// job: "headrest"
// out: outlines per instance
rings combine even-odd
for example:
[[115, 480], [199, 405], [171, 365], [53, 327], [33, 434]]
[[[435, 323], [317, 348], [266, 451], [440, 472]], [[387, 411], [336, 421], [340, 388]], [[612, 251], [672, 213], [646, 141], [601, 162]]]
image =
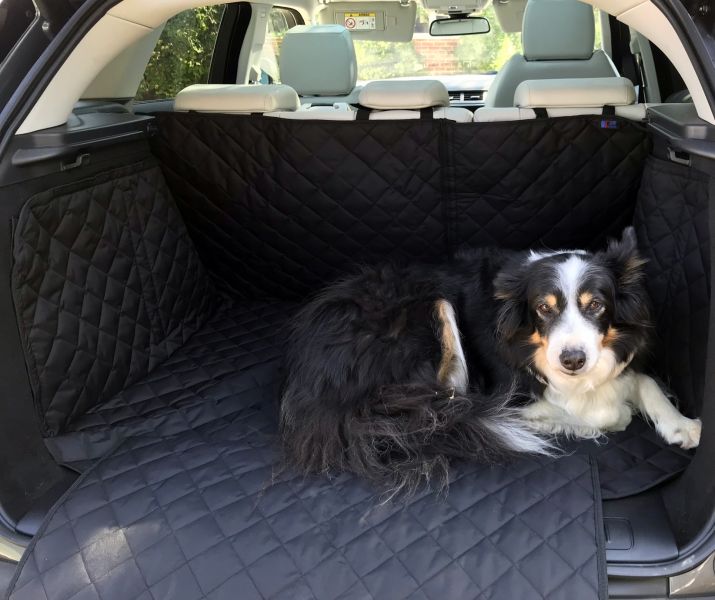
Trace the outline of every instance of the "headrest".
[[295, 90], [286, 85], [248, 85], [226, 84], [197, 84], [186, 87], [177, 94], [174, 103], [174, 110], [179, 111], [191, 111], [229, 113], [261, 113], [280, 110], [297, 110], [301, 104]]
[[636, 99], [635, 90], [631, 81], [622, 77], [605, 77], [601, 78], [586, 78], [531, 80], [521, 82], [516, 88], [514, 98], [514, 106], [522, 108], [575, 108], [611, 106], [623, 106], [633, 104]]
[[522, 30], [523, 55], [526, 60], [565, 60], [588, 59], [592, 56], [594, 48], [595, 27], [592, 7], [577, 0], [529, 0], [525, 9]]
[[387, 80], [371, 82], [365, 85], [359, 94], [359, 104], [367, 108], [381, 110], [408, 109], [412, 110], [433, 107], [449, 106], [449, 97], [448, 92], [444, 84], [436, 80]]
[[302, 96], [332, 96], [349, 94], [357, 83], [357, 63], [352, 38], [348, 30], [340, 25], [299, 25], [288, 30], [283, 39], [279, 59], [280, 81], [292, 87]]

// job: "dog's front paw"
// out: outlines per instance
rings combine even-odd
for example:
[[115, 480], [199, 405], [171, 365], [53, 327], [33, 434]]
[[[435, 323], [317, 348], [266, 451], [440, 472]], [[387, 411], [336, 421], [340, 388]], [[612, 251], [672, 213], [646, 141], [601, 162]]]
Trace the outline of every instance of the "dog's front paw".
[[674, 426], [662, 432], [665, 440], [671, 444], [676, 444], [685, 449], [690, 449], [698, 446], [700, 439], [702, 425], [700, 419], [690, 419], [683, 416]]

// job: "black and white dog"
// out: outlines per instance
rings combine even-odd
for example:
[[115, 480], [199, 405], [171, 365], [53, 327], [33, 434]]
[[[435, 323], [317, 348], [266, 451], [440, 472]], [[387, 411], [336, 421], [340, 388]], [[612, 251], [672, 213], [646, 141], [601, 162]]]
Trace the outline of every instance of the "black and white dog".
[[289, 342], [288, 374], [281, 405], [281, 431], [288, 461], [304, 472], [351, 471], [395, 492], [411, 491], [424, 480], [446, 485], [450, 458], [495, 462], [520, 452], [550, 454], [554, 448], [543, 434], [561, 434], [588, 438], [627, 428], [635, 411], [644, 415], [667, 442], [691, 449], [699, 443], [700, 422], [681, 415], [652, 378], [639, 371], [652, 327], [634, 231], [630, 228], [603, 251], [517, 252], [484, 249], [462, 254], [452, 265], [366, 268], [357, 275], [329, 287], [297, 316]]

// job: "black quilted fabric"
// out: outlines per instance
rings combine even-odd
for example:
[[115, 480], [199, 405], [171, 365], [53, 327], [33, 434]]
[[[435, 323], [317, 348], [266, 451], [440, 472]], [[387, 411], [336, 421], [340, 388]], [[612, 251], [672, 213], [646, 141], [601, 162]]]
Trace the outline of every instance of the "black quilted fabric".
[[307, 122], [213, 114], [169, 113], [156, 115], [159, 131], [154, 146], [201, 256], [223, 286], [239, 297], [302, 297], [329, 281], [345, 275], [356, 263], [395, 260], [444, 260], [447, 254], [441, 187], [439, 122], [397, 121], [393, 123], [316, 121]]
[[[615, 232], [629, 217], [646, 137], [630, 125], [602, 132], [590, 119], [560, 120], [504, 135], [504, 148], [492, 152], [494, 164], [482, 164], [480, 144], [495, 144], [486, 128], [480, 142], [466, 134], [478, 131], [437, 122], [357, 123], [308, 123], [191, 114], [166, 116], [157, 146], [199, 252], [194, 246], [156, 165], [143, 163], [30, 199], [15, 228], [13, 287], [37, 404], [49, 445], [57, 459], [85, 473], [53, 509], [23, 559], [10, 595], [11, 599], [236, 598], [481, 598], [606, 598], [598, 467], [608, 498], [635, 493], [673, 475], [687, 464], [687, 454], [665, 448], [651, 429], [639, 422], [600, 445], [581, 444], [561, 459], [525, 459], [500, 468], [457, 464], [448, 496], [420, 493], [405, 504], [384, 504], [350, 475], [301, 479], [277, 471], [275, 414], [284, 326], [297, 306], [292, 299], [343, 273], [355, 262], [382, 259], [443, 259], [460, 244], [567, 244], [569, 230], [587, 234], [585, 213]], [[659, 255], [665, 229], [684, 223], [666, 210], [662, 219], [638, 230]], [[669, 293], [696, 279], [689, 271], [677, 282], [667, 281]], [[647, 190], [640, 197], [640, 220], [649, 215]], [[199, 254], [226, 293], [216, 293]], [[663, 270], [680, 274], [662, 247]], [[520, 162], [509, 169], [500, 160], [512, 150]], [[501, 201], [512, 226], [492, 214]], [[481, 187], [457, 187], [456, 176]], [[594, 190], [575, 194], [576, 181]], [[586, 148], [572, 157], [567, 144]], [[618, 181], [603, 179], [606, 168]], [[582, 162], [589, 151], [594, 165]], [[571, 192], [574, 206], [563, 204]]]
[[708, 206], [708, 177], [696, 170], [651, 157], [647, 165], [636, 209], [635, 224], [641, 247], [649, 261], [646, 266], [648, 288], [655, 306], [656, 368], [678, 399], [682, 410], [692, 416], [700, 414], [703, 399], [710, 304], [710, 240]]
[[491, 245], [514, 248], [601, 248], [609, 237], [617, 237], [632, 220], [633, 206], [650, 143], [641, 126], [625, 120], [609, 121], [611, 128], [603, 128], [601, 117], [581, 116], [565, 118], [475, 124], [453, 124], [446, 130], [450, 138], [445, 148], [450, 152], [448, 173], [451, 234], [454, 245], [467, 247]]
[[63, 434], [46, 439], [46, 444], [58, 462], [82, 471], [95, 460], [100, 458], [125, 438], [150, 433], [159, 436], [168, 436], [191, 430], [202, 432], [231, 422], [240, 411], [255, 404], [264, 406], [267, 411], [275, 409], [279, 395], [281, 343], [285, 338], [285, 322], [295, 309], [294, 305], [285, 302], [267, 301], [241, 304], [225, 298], [216, 313], [186, 344], [146, 377], [123, 390], [107, 401], [94, 407], [73, 422]]
[[211, 286], [168, 191], [160, 170], [152, 163], [143, 163], [104, 174], [90, 181], [45, 192], [30, 199], [20, 213], [14, 240], [13, 290], [34, 396], [45, 435], [55, 435], [85, 411], [106, 401], [126, 387], [144, 377], [186, 342], [210, 314]]
[[272, 421], [259, 411], [244, 410], [233, 424], [205, 436], [195, 432], [159, 439], [149, 436], [130, 439], [84, 475], [56, 507], [27, 552], [10, 596], [11, 600], [122, 599], [130, 598], [183, 600], [231, 598], [342, 599], [352, 598], [411, 599], [473, 598], [501, 600], [505, 598], [584, 600], [606, 597], [600, 517], [593, 491], [595, 473], [586, 456], [576, 455], [554, 461], [526, 459], [503, 468], [462, 467], [457, 469], [446, 498], [421, 493], [404, 505], [381, 504], [368, 489], [350, 477], [307, 479], [284, 477], [274, 479]]
[[601, 493], [603, 500], [616, 499], [634, 495], [651, 488], [664, 481], [671, 479], [687, 467], [691, 459], [691, 453], [674, 446], [666, 445], [654, 429], [639, 418], [635, 418], [625, 431], [611, 434], [597, 441], [563, 442], [563, 449], [567, 452], [572, 451], [589, 454], [598, 465]]
[[359, 122], [303, 121], [210, 114], [164, 113], [157, 115], [158, 134], [153, 145], [200, 254], [218, 278], [233, 294], [300, 297], [345, 274], [355, 263], [384, 261], [447, 260], [459, 246], [498, 245], [519, 248], [539, 246], [597, 246], [630, 223], [638, 186], [649, 147], [648, 136], [640, 125], [617, 118], [617, 128], [601, 128], [599, 118], [583, 117], [499, 123], [458, 124], [443, 120], [429, 121]]

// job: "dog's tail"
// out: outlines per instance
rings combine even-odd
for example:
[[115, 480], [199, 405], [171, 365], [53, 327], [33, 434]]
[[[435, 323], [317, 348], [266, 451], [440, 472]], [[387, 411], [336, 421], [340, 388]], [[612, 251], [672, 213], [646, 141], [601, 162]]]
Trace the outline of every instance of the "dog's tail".
[[452, 389], [436, 388], [425, 385], [391, 385], [383, 388], [375, 399], [356, 410], [337, 415], [315, 415], [307, 427], [292, 431], [288, 423], [283, 422], [283, 436], [289, 461], [306, 472], [348, 470], [376, 484], [390, 496], [410, 495], [425, 483], [442, 492], [448, 485], [450, 460], [461, 459], [489, 464], [502, 463], [521, 453], [551, 455], [556, 451], [552, 444], [529, 429], [519, 418], [517, 409], [509, 408], [510, 393], [486, 397], [475, 394], [460, 394]]

